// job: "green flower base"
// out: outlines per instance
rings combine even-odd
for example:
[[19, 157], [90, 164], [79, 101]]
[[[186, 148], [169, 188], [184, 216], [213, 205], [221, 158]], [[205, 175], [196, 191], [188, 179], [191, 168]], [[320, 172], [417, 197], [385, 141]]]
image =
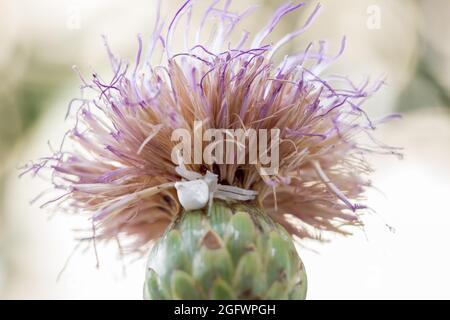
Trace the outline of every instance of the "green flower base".
[[256, 206], [239, 203], [231, 204], [221, 201], [215, 201], [209, 213], [207, 209], [183, 212], [154, 246], [150, 254], [144, 289], [144, 299], [305, 299], [307, 290], [307, 279], [303, 263], [297, 253], [291, 237], [284, 228], [274, 222]]

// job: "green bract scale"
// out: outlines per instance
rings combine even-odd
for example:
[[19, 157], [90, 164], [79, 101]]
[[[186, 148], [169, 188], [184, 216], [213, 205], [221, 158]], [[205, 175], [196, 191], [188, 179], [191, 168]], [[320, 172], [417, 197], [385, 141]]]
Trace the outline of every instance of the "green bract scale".
[[306, 295], [307, 281], [304, 265], [298, 255], [291, 237], [282, 226], [276, 223], [256, 206], [241, 203], [233, 204], [216, 200], [208, 212], [208, 208], [201, 210], [185, 211], [172, 224], [165, 233], [155, 244], [149, 256], [144, 292], [145, 299], [304, 299]]

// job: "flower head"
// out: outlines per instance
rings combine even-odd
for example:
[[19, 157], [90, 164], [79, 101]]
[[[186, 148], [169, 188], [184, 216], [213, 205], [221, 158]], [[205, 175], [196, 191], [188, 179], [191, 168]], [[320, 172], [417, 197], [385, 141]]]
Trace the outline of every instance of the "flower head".
[[[96, 239], [107, 240], [123, 234], [131, 236], [131, 249], [143, 248], [152, 240], [157, 238], [182, 210], [173, 184], [181, 179], [171, 158], [172, 151], [177, 142], [171, 140], [172, 131], [180, 127], [195, 133], [194, 122], [199, 120], [205, 128], [232, 129], [280, 129], [279, 170], [275, 175], [262, 175], [262, 164], [187, 164], [188, 169], [203, 174], [206, 169], [217, 174], [221, 183], [259, 192], [256, 200], [273, 219], [281, 224], [292, 234], [302, 238], [321, 239], [321, 230], [346, 234], [345, 225], [360, 225], [359, 210], [363, 210], [364, 190], [371, 184], [366, 175], [371, 170], [364, 156], [374, 153], [388, 154], [396, 153], [396, 149], [382, 145], [370, 134], [378, 124], [398, 116], [393, 115], [371, 122], [362, 108], [363, 104], [384, 82], [355, 84], [344, 76], [327, 75], [324, 70], [344, 52], [345, 37], [337, 54], [326, 54], [324, 41], [309, 44], [303, 49], [278, 61], [275, 55], [284, 45], [307, 30], [318, 14], [320, 5], [314, 8], [302, 27], [287, 34], [276, 43], [268, 43], [266, 39], [282, 18], [305, 4], [288, 4], [279, 8], [264, 28], [251, 38], [245, 31], [239, 41], [233, 42], [236, 26], [250, 11], [235, 13], [229, 9], [230, 1], [214, 1], [206, 11], [193, 43], [189, 43], [190, 35], [189, 28], [178, 26], [181, 19], [186, 19], [188, 27], [194, 1], [187, 0], [165, 29], [158, 16], [146, 56], [139, 36], [137, 57], [133, 66], [115, 56], [107, 46], [114, 74], [108, 82], [95, 73], [90, 81], [82, 79], [84, 91], [94, 93], [94, 98], [74, 99], [68, 115], [75, 117], [75, 126], [66, 135], [73, 143], [65, 146], [53, 155], [29, 166], [26, 170], [36, 172], [45, 167], [51, 169], [54, 187], [63, 193], [55, 201], [59, 208], [88, 214], [92, 218]], [[187, 31], [185, 50], [174, 50], [173, 34]], [[209, 19], [216, 23], [209, 41], [204, 41], [203, 26]], [[361, 135], [369, 136], [370, 145], [360, 144], [356, 138]], [[151, 59], [159, 57], [162, 61], [155, 65]]]

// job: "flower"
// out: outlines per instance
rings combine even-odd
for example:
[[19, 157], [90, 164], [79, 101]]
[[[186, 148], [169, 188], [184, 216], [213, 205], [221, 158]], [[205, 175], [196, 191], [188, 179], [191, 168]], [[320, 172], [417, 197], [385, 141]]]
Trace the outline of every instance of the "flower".
[[[130, 250], [144, 249], [152, 240], [157, 239], [182, 210], [173, 184], [181, 179], [170, 157], [175, 142], [171, 140], [171, 133], [179, 127], [194, 132], [194, 121], [201, 121], [206, 128], [233, 129], [280, 129], [279, 168], [277, 174], [266, 176], [261, 173], [262, 164], [206, 164], [188, 165], [189, 170], [204, 174], [205, 169], [218, 174], [220, 183], [258, 191], [257, 203], [276, 221], [297, 237], [322, 240], [322, 231], [349, 234], [344, 225], [361, 225], [359, 215], [364, 208], [364, 190], [371, 185], [367, 175], [372, 170], [364, 157], [373, 153], [398, 154], [398, 150], [380, 143], [371, 135], [376, 126], [399, 115], [391, 115], [372, 122], [362, 108], [363, 103], [381, 88], [384, 82], [355, 84], [345, 76], [330, 76], [323, 71], [344, 53], [345, 36], [338, 54], [328, 55], [325, 51], [325, 42], [311, 43], [299, 52], [277, 60], [276, 55], [280, 48], [307, 30], [322, 8], [317, 5], [302, 27], [282, 37], [278, 42], [268, 43], [266, 39], [284, 16], [305, 4], [285, 4], [278, 9], [265, 27], [250, 40], [250, 33], [244, 32], [240, 41], [234, 42], [230, 40], [236, 33], [236, 25], [255, 8], [237, 14], [229, 9], [231, 1], [214, 1], [206, 11], [197, 32], [195, 43], [190, 43], [190, 18], [195, 2], [188, 0], [178, 10], [166, 29], [158, 15], [145, 57], [142, 40], [138, 37], [138, 51], [135, 65], [131, 66], [114, 55], [105, 41], [114, 76], [108, 82], [95, 73], [89, 81], [81, 77], [83, 91], [93, 93], [93, 98], [80, 98], [72, 100], [68, 115], [75, 119], [75, 125], [65, 136], [72, 141], [51, 156], [30, 164], [24, 171], [38, 173], [43, 167], [51, 170], [53, 187], [62, 194], [51, 201], [60, 210], [88, 214], [92, 219], [95, 240], [109, 240], [122, 235], [128, 235]], [[175, 50], [173, 35], [186, 29], [185, 50]], [[204, 28], [209, 18], [216, 24], [209, 41], [204, 41]], [[369, 144], [361, 144], [357, 138], [362, 135], [369, 137]], [[151, 62], [158, 52], [162, 61], [157, 64]], [[177, 26], [186, 17], [186, 28]]]

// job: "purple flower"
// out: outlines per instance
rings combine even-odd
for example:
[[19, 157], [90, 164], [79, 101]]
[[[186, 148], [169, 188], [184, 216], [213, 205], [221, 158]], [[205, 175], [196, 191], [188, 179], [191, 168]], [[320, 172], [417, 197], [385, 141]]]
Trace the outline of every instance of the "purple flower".
[[[268, 43], [266, 39], [282, 18], [305, 4], [288, 4], [279, 8], [269, 22], [252, 39], [245, 31], [237, 42], [230, 41], [239, 23], [252, 9], [239, 14], [230, 10], [230, 1], [214, 1], [206, 11], [195, 36], [196, 41], [190, 44], [193, 29], [189, 27], [193, 1], [186, 1], [165, 28], [158, 16], [145, 56], [140, 36], [135, 64], [131, 66], [113, 54], [105, 41], [114, 75], [108, 82], [95, 73], [90, 81], [82, 79], [84, 90], [95, 94], [95, 99], [73, 99], [69, 113], [75, 117], [75, 127], [67, 134], [74, 144], [64, 146], [53, 155], [29, 166], [26, 171], [37, 172], [43, 168], [50, 168], [55, 189], [63, 191], [54, 201], [58, 208], [86, 214], [92, 217], [96, 240], [107, 240], [123, 234], [133, 239], [129, 248], [139, 250], [160, 235], [181, 210], [173, 184], [180, 179], [171, 160], [171, 153], [175, 143], [170, 139], [174, 129], [183, 128], [192, 131], [195, 119], [210, 128], [239, 129], [281, 129], [280, 166], [277, 175], [262, 176], [260, 164], [216, 165], [199, 164], [187, 168], [201, 173], [206, 169], [219, 174], [221, 183], [258, 191], [258, 202], [273, 219], [281, 224], [292, 234], [302, 238], [321, 239], [321, 231], [328, 231], [347, 234], [344, 225], [361, 225], [358, 212], [363, 209], [364, 191], [371, 184], [366, 175], [372, 170], [364, 158], [371, 153], [397, 154], [397, 149], [380, 144], [371, 134], [378, 124], [397, 115], [371, 122], [361, 107], [379, 88], [384, 82], [355, 84], [345, 76], [332, 76], [325, 73], [326, 68], [344, 53], [345, 37], [338, 53], [329, 55], [325, 50], [325, 41], [311, 43], [297, 53], [287, 56], [277, 63], [276, 53], [284, 45], [307, 30], [319, 13], [321, 6], [317, 5], [302, 27], [287, 34], [276, 43]], [[173, 35], [185, 32], [185, 50], [175, 50]], [[213, 20], [216, 26], [210, 36], [204, 34], [204, 25]], [[367, 135], [372, 144], [360, 144], [357, 138], [361, 135]], [[150, 62], [160, 57], [161, 61], [158, 65]], [[187, 26], [179, 25], [184, 18]]]

